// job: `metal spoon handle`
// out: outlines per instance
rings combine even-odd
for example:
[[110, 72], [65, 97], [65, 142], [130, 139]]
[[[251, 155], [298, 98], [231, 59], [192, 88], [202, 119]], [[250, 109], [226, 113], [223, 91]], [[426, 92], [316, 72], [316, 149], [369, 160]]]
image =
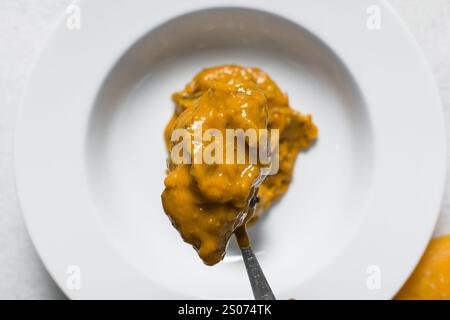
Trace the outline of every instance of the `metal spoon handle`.
[[250, 246], [245, 248], [241, 248], [241, 251], [251, 285], [255, 300], [276, 300], [276, 299], [265, 277], [263, 272], [253, 251]]

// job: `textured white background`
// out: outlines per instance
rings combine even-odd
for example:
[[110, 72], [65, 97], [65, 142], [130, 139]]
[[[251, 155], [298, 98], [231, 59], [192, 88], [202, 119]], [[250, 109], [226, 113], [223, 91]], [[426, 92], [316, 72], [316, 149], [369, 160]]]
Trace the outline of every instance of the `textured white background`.
[[[25, 227], [17, 199], [14, 186], [12, 144], [15, 116], [19, 101], [32, 61], [60, 15], [64, 12], [71, 0], [0, 0], [0, 299], [60, 299], [64, 296], [49, 276], [36, 254]], [[438, 84], [444, 105], [447, 120], [450, 120], [450, 0], [389, 0], [410, 27], [428, 58]], [[446, 192], [440, 218], [435, 235], [450, 233], [450, 192]]]

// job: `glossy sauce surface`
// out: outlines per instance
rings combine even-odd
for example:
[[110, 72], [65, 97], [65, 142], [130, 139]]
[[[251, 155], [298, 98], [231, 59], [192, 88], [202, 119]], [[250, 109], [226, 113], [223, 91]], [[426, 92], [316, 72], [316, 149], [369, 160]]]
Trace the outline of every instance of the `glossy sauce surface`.
[[[266, 73], [257, 68], [247, 68], [234, 65], [228, 65], [202, 70], [182, 91], [172, 94], [176, 106], [174, 115], [166, 127], [165, 137], [169, 153], [175, 145], [170, 140], [173, 130], [181, 128], [188, 130], [189, 134], [194, 136], [196, 128], [200, 127], [203, 132], [208, 129], [216, 129], [221, 131], [225, 138], [225, 129], [279, 129], [279, 170], [276, 175], [267, 176], [259, 187], [258, 196], [260, 200], [255, 210], [248, 211], [247, 206], [261, 175], [262, 163], [249, 163], [246, 147], [246, 162], [239, 164], [209, 164], [205, 163], [175, 164], [169, 159], [169, 168], [162, 199], [164, 210], [185, 241], [194, 246], [204, 263], [214, 265], [223, 259], [228, 241], [237, 228], [242, 227], [250, 220], [256, 220], [256, 216], [287, 191], [293, 175], [293, 169], [298, 152], [309, 147], [316, 138], [318, 131], [309, 115], [305, 116], [290, 108], [287, 97]], [[190, 157], [196, 157], [196, 151], [208, 149], [213, 140], [196, 145], [193, 141]], [[252, 141], [248, 139], [249, 148], [254, 147]], [[221, 156], [225, 157], [225, 150]]]

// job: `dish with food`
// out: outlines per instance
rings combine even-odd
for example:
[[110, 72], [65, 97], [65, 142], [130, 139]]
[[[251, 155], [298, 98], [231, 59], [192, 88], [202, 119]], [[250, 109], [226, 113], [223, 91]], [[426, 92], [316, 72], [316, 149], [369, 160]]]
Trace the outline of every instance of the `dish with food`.
[[[173, 94], [175, 105], [175, 113], [166, 127], [165, 137], [170, 155], [172, 149], [171, 136], [174, 130], [181, 128], [188, 129], [190, 135], [194, 136], [195, 129], [201, 127], [201, 135], [208, 129], [219, 129], [225, 137], [225, 129], [279, 129], [277, 147], [279, 162], [279, 170], [261, 181], [261, 166], [259, 162], [254, 164], [250, 163], [247, 149], [244, 163], [195, 163], [175, 165], [169, 156], [169, 173], [165, 180], [165, 189], [162, 195], [162, 200], [165, 211], [186, 242], [192, 244], [206, 264], [213, 265], [223, 259], [227, 245], [232, 234], [251, 220], [255, 220], [258, 215], [286, 192], [293, 176], [293, 168], [299, 151], [310, 146], [317, 136], [317, 128], [314, 124], [310, 115], [304, 116], [290, 107], [287, 96], [267, 74], [258, 68], [249, 68], [233, 65], [227, 65], [203, 70], [181, 91]], [[247, 207], [256, 187], [259, 202], [256, 207], [255, 216], [249, 216]], [[195, 158], [194, 147], [207, 148], [212, 142], [197, 146], [192, 142], [190, 157]], [[237, 154], [237, 144], [233, 144], [233, 154]], [[226, 154], [222, 152], [219, 159], [223, 160]]]
[[[228, 237], [245, 221], [245, 214], [238, 218], [262, 163], [251, 164], [252, 176], [241, 179], [239, 174], [248, 163], [232, 166], [229, 175], [217, 176], [227, 167], [219, 165], [210, 175], [208, 166], [172, 165], [166, 174], [167, 145], [161, 136], [173, 112], [170, 96], [201, 69], [210, 66], [222, 66], [202, 71], [187, 87], [174, 95], [177, 114], [171, 125], [193, 124], [197, 113], [225, 128], [221, 118], [210, 117], [206, 110], [227, 106], [225, 114], [241, 111], [238, 101], [242, 98], [251, 108], [252, 114], [232, 116], [234, 128], [245, 128], [241, 121], [258, 129], [274, 125], [300, 139], [284, 141], [280, 133], [280, 173], [267, 177], [259, 189], [258, 220], [248, 228], [254, 252], [278, 299], [392, 299], [414, 268], [431, 236], [441, 203], [446, 167], [446, 136], [439, 96], [423, 55], [395, 12], [382, 0], [313, 1], [227, 0], [166, 0], [163, 7], [154, 1], [134, 0], [132, 7], [125, 1], [81, 0], [82, 29], [68, 31], [64, 18], [52, 34], [34, 66], [17, 118], [15, 137], [15, 172], [19, 200], [31, 238], [47, 269], [67, 296], [76, 299], [252, 299], [240, 249], [231, 241], [221, 261]], [[214, 267], [205, 266], [172, 227], [160, 200], [166, 177], [165, 208], [187, 241], [198, 248], [202, 258]], [[253, 95], [244, 96], [207, 77], [236, 77]], [[382, 13], [382, 29], [366, 29], [367, 7], [377, 5]], [[220, 211], [219, 227], [207, 226], [209, 219], [191, 219], [200, 207]], [[66, 285], [70, 265], [82, 269], [82, 290], [70, 290]], [[382, 270], [382, 286], [374, 291], [366, 286], [370, 270]], [[258, 66], [271, 75], [278, 86], [261, 70], [237, 66]], [[295, 160], [300, 149], [304, 150], [315, 140], [314, 146]], [[422, 288], [423, 284], [413, 281], [411, 289]], [[258, 87], [259, 76], [268, 87]], [[316, 141], [315, 125], [321, 130]], [[264, 122], [264, 108], [269, 122]], [[314, 123], [306, 114], [314, 115]], [[289, 93], [289, 102], [283, 92]]]

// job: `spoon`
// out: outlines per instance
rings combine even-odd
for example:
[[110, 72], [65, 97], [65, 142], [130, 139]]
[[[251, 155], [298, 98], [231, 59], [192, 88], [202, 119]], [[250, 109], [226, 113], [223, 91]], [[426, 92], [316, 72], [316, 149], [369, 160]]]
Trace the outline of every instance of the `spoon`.
[[[250, 282], [255, 299], [256, 300], [276, 300], [276, 299], [271, 289], [254, 253], [251, 247], [246, 228], [245, 224], [237, 229], [236, 229], [235, 233], [236, 239], [240, 248]], [[253, 216], [256, 204], [258, 202], [258, 198], [254, 195], [250, 201], [249, 208], [249, 216]]]

